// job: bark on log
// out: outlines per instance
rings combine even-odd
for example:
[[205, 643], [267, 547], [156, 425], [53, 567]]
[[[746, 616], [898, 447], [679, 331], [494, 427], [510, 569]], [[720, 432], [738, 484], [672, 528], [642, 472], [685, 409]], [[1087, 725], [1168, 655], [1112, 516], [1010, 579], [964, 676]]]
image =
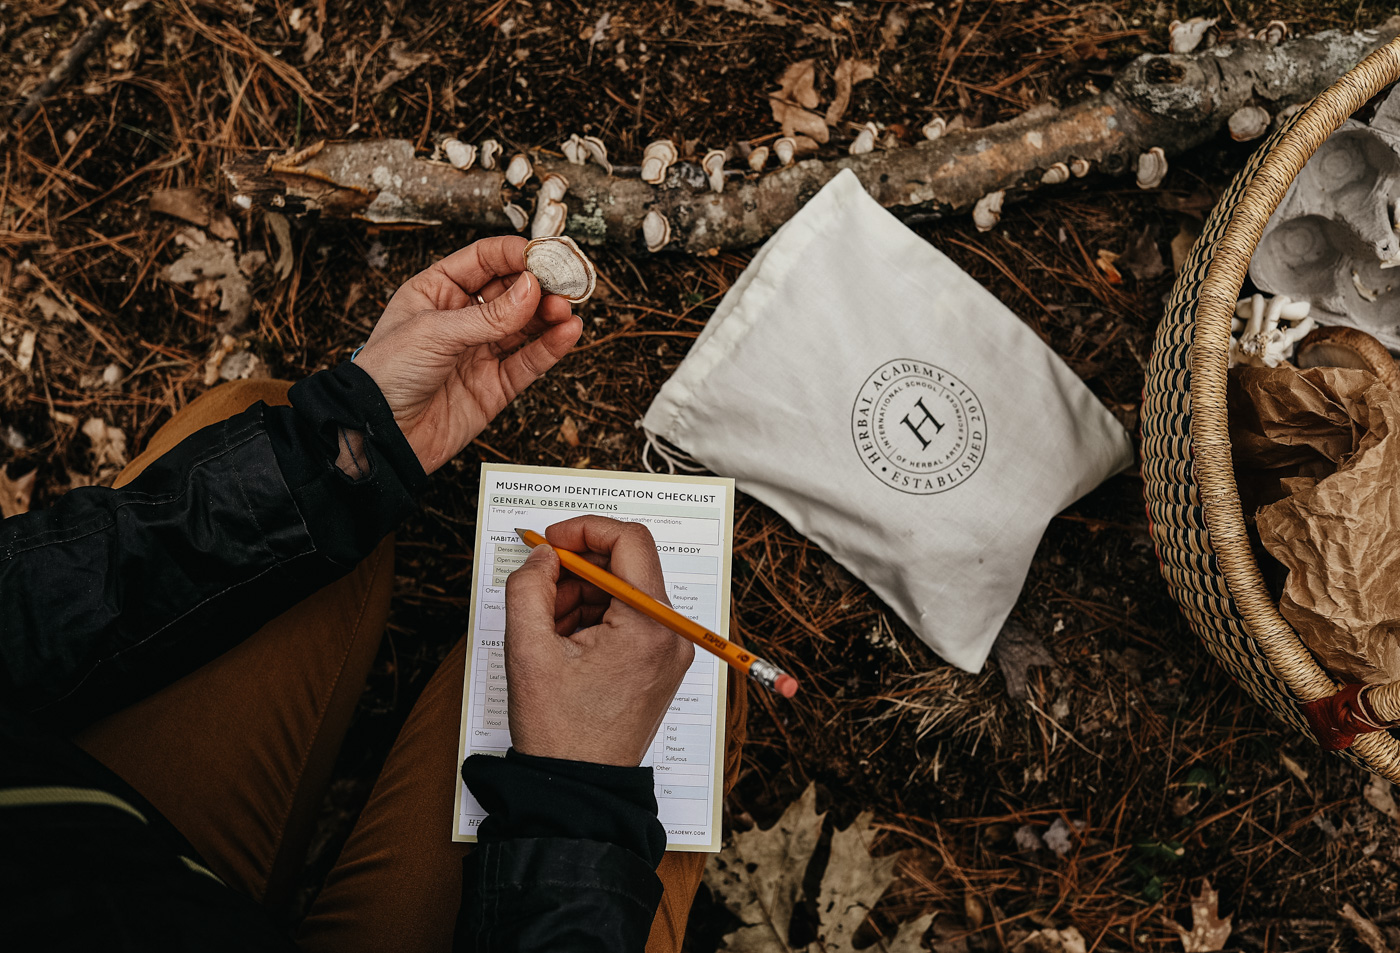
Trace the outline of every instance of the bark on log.
[[[1276, 115], [1282, 108], [1310, 100], [1370, 52], [1400, 33], [1400, 16], [1375, 30], [1352, 33], [1329, 31], [1274, 46], [1250, 39], [1192, 54], [1143, 55], [1126, 67], [1107, 91], [1065, 108], [1039, 107], [1012, 121], [955, 133], [910, 147], [830, 160], [811, 159], [761, 174], [730, 169], [724, 192], [712, 193], [697, 163], [679, 162], [659, 188], [640, 181], [636, 167], [617, 166], [611, 177], [595, 165], [577, 166], [545, 153], [532, 156], [537, 177], [555, 171], [569, 178], [567, 233], [581, 243], [644, 251], [640, 222], [653, 207], [667, 217], [673, 234], [667, 249], [701, 254], [758, 243], [770, 235], [841, 169], [851, 168], [880, 203], [904, 218], [940, 216], [969, 209], [983, 196], [1003, 189], [1010, 195], [1042, 187], [1042, 173], [1056, 162], [1089, 161], [1094, 169], [1110, 175], [1133, 171], [1138, 156], [1155, 145], [1176, 155], [1215, 136], [1237, 109], [1254, 103]], [[244, 156], [224, 167], [240, 206], [381, 223], [456, 224], [500, 230], [512, 228], [502, 209], [503, 195], [528, 208], [534, 179], [523, 193], [506, 185], [502, 169], [465, 171], [417, 156], [407, 140], [335, 141], [280, 160]]]

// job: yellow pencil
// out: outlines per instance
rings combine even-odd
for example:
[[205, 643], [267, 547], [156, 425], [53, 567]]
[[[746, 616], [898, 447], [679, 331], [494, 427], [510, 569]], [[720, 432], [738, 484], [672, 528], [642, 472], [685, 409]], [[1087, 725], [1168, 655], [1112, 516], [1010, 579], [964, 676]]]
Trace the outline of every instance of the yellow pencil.
[[[764, 686], [787, 698], [793, 697], [798, 689], [798, 681], [771, 663], [750, 653], [700, 625], [609, 572], [594, 565], [573, 552], [557, 547], [553, 547], [565, 569], [715, 655]], [[543, 536], [533, 531], [517, 528], [516, 532], [528, 546], [551, 545]]]

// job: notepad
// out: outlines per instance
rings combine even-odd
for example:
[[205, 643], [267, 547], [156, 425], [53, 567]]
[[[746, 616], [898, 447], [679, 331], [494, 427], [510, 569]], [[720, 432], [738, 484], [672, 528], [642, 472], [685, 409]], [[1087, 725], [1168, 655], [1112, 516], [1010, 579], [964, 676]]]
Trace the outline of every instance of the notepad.
[[[733, 526], [733, 480], [721, 478], [486, 464], [482, 465], [458, 764], [471, 754], [504, 755], [511, 744], [504, 654], [506, 578], [530, 553], [514, 531], [518, 527], [543, 533], [549, 525], [578, 515], [593, 514], [646, 525], [655, 540], [669, 599], [675, 610], [728, 638]], [[668, 850], [719, 851], [728, 666], [708, 652], [698, 651], [642, 764], [653, 767], [660, 821], [666, 829]], [[453, 841], [473, 842], [485, 812], [458, 776]]]

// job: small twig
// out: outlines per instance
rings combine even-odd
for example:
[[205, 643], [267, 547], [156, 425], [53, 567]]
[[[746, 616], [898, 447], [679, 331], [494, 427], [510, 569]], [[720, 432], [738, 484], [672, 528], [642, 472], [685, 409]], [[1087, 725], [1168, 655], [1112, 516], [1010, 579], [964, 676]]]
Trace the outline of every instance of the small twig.
[[22, 128], [37, 112], [41, 104], [71, 78], [91, 52], [102, 43], [115, 25], [115, 19], [110, 11], [105, 9], [88, 26], [62, 60], [50, 72], [45, 80], [29, 94], [24, 105], [15, 113], [14, 124]]

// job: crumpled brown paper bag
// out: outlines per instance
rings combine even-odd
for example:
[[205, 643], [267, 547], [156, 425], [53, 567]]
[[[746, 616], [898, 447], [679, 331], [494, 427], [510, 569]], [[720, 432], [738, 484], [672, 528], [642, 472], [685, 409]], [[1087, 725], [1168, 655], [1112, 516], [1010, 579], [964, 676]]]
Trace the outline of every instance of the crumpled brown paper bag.
[[1281, 368], [1241, 368], [1233, 377], [1231, 416], [1237, 466], [1243, 472], [1252, 467], [1274, 475], [1286, 496], [1259, 509], [1256, 520], [1263, 547], [1289, 570], [1278, 608], [1326, 670], [1350, 681], [1381, 682], [1400, 679], [1400, 397], [1367, 372], [1334, 368]]

